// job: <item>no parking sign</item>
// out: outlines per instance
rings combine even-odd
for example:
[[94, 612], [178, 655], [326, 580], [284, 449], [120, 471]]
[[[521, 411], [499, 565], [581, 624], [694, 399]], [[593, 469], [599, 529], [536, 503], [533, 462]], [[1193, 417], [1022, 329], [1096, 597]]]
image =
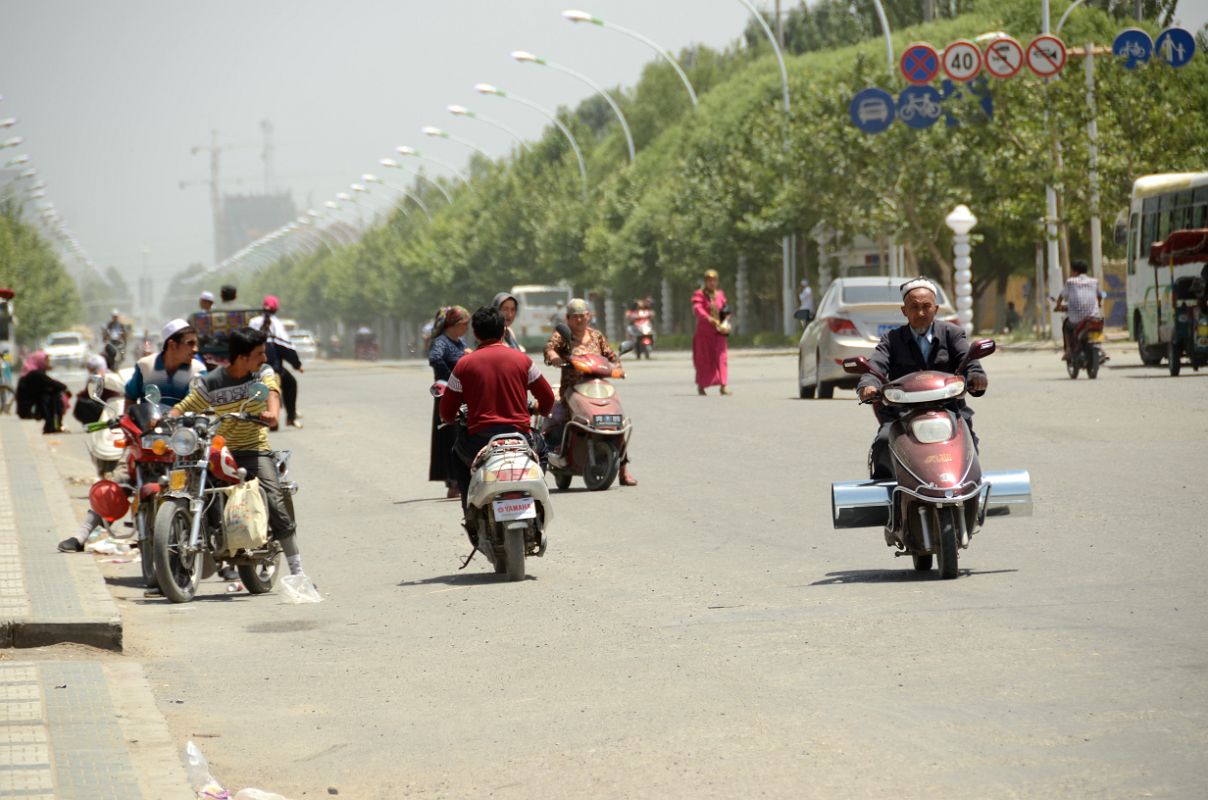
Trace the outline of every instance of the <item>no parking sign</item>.
[[904, 50], [900, 59], [900, 69], [903, 76], [908, 82], [914, 85], [922, 85], [931, 81], [939, 73], [940, 63], [937, 52], [933, 46], [927, 43], [916, 43], [911, 45]]

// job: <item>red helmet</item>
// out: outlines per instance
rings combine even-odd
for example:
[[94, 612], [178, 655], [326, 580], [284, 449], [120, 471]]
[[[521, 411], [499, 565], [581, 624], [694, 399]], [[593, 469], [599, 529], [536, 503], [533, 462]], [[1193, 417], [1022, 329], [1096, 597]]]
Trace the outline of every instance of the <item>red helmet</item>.
[[89, 492], [90, 507], [105, 520], [110, 523], [122, 517], [128, 512], [130, 505], [125, 492], [118, 484], [110, 480], [102, 480], [94, 483]]
[[279, 299], [273, 295], [269, 295], [264, 297], [262, 305], [262, 309], [267, 311], [276, 312], [279, 310]]

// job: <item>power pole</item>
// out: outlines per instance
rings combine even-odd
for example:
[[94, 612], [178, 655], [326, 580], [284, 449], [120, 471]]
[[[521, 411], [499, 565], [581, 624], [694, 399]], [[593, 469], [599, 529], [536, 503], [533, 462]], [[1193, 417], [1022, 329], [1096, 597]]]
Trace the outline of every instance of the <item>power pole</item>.
[[784, 39], [783, 20], [781, 10], [781, 4], [780, 0], [775, 0], [775, 14], [776, 34], [777, 40], [782, 50], [784, 46]]

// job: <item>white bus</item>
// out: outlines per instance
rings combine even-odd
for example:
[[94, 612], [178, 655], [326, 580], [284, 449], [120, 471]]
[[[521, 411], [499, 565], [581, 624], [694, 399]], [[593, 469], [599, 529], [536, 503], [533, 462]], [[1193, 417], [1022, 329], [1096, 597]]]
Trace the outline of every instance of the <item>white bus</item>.
[[1116, 230], [1116, 241], [1127, 245], [1127, 288], [1128, 322], [1131, 334], [1136, 340], [1144, 364], [1157, 365], [1166, 357], [1172, 328], [1172, 285], [1176, 277], [1200, 274], [1204, 264], [1187, 264], [1173, 267], [1152, 267], [1149, 261], [1151, 244], [1165, 240], [1173, 230], [1208, 228], [1208, 172], [1148, 175], [1137, 179], [1133, 186], [1126, 229], [1121, 221]]
[[511, 288], [510, 293], [516, 298], [518, 307], [512, 330], [523, 345], [530, 350], [542, 348], [552, 333], [556, 321], [564, 320], [565, 306], [572, 297], [572, 289], [564, 285], [518, 285]]

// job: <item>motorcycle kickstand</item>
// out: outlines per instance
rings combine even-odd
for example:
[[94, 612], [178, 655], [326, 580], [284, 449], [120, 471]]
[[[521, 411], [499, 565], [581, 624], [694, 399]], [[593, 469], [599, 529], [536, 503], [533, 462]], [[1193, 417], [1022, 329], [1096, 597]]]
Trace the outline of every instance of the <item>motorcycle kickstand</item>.
[[459, 568], [459, 571], [465, 569], [478, 551], [478, 547], [474, 547], [468, 556], [464, 560]]

